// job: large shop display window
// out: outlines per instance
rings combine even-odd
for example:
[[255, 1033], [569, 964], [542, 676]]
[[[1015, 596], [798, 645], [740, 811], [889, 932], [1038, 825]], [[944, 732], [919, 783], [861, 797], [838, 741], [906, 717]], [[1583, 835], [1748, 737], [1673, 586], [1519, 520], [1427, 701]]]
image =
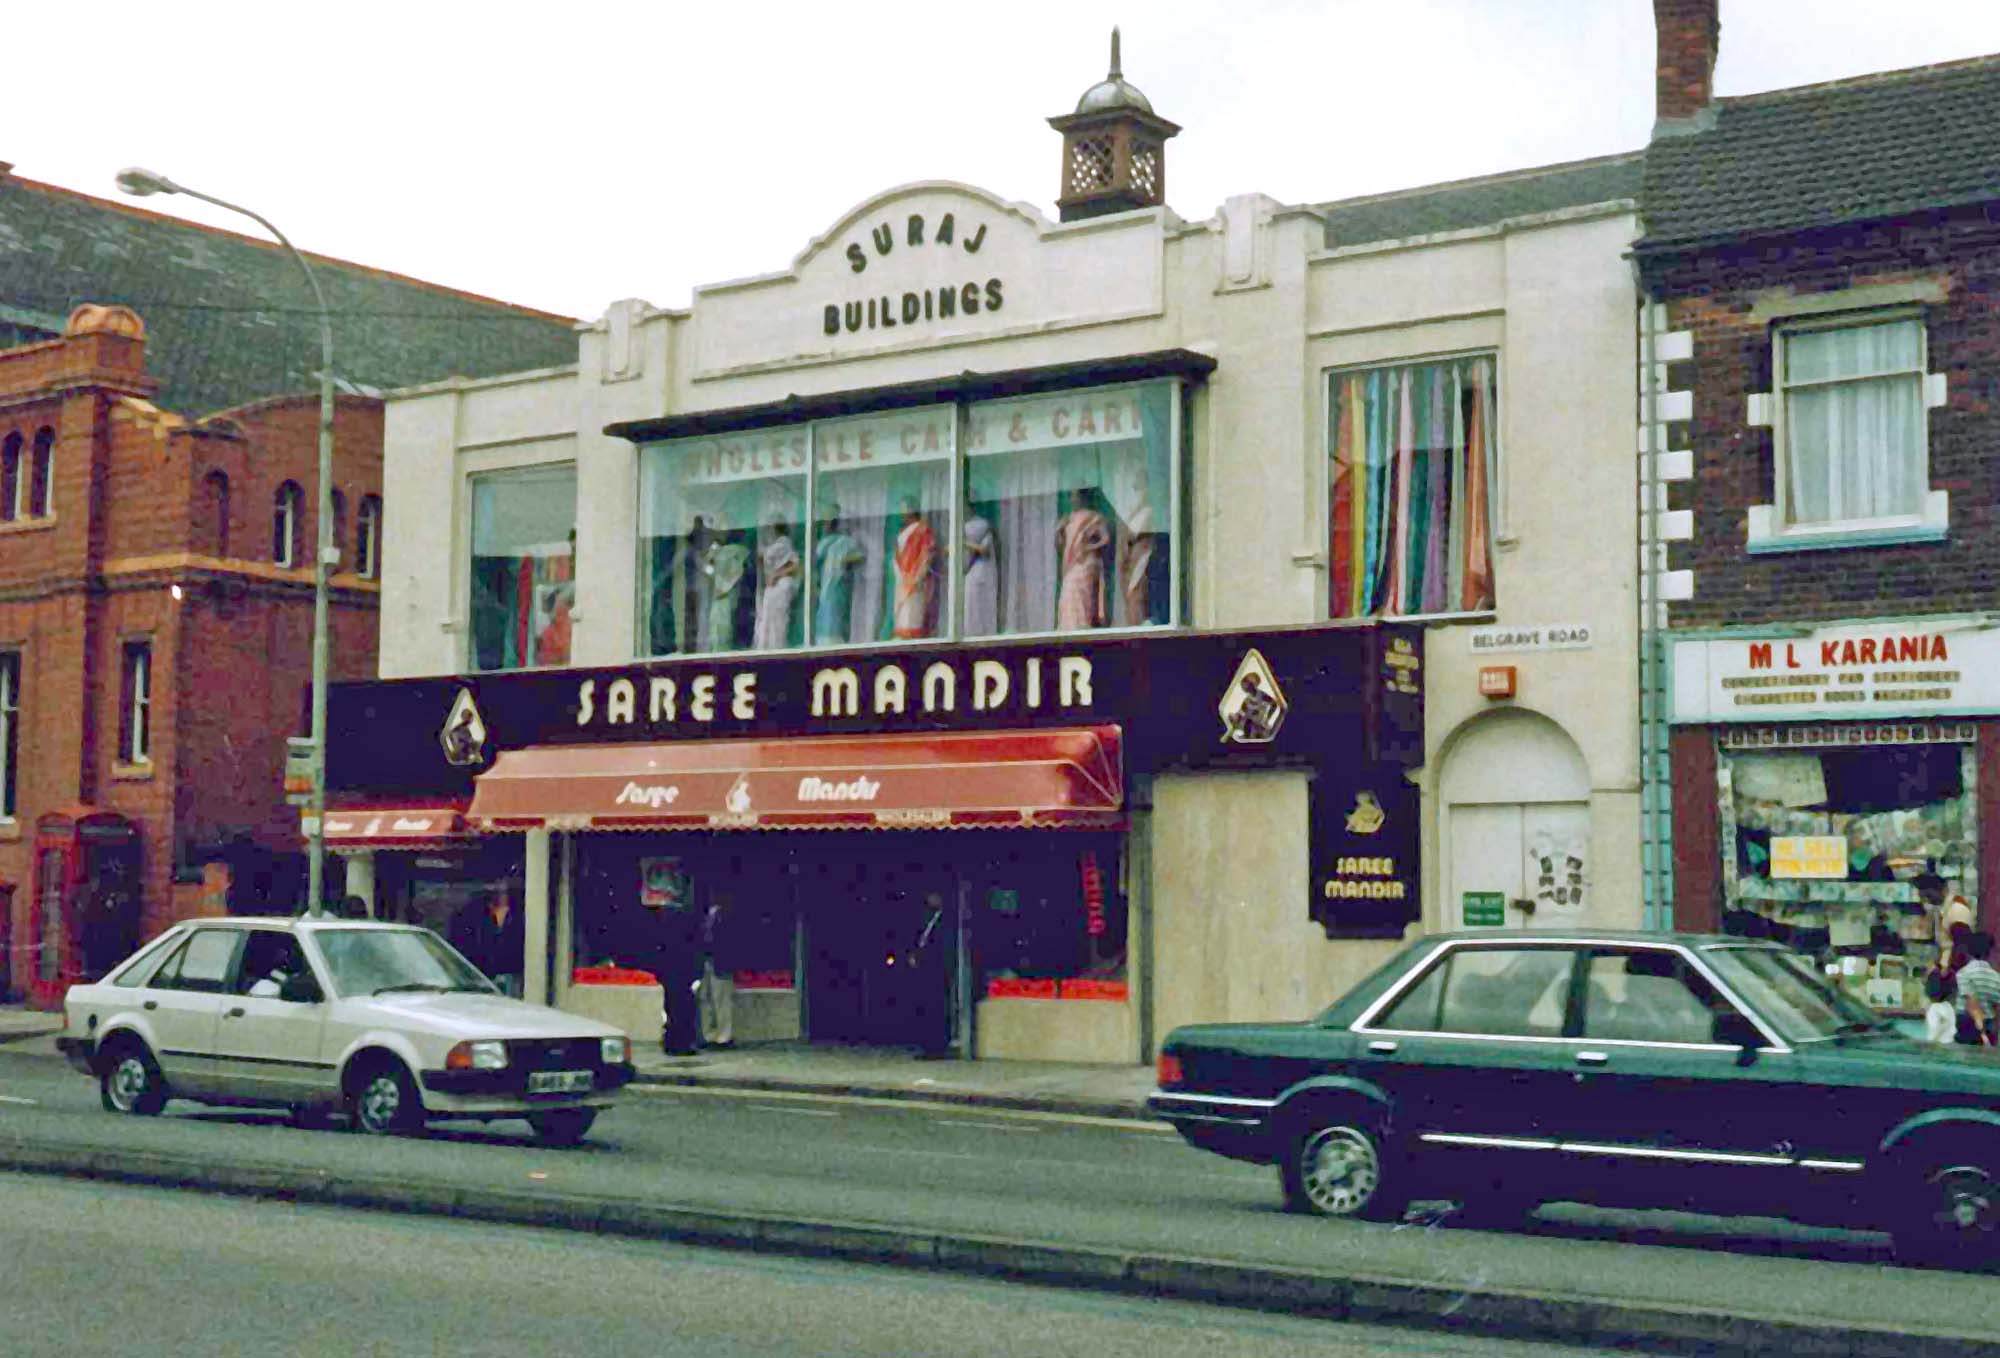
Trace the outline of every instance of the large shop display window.
[[984, 998], [1126, 999], [1128, 911], [1119, 836], [1090, 834], [1011, 846], [968, 875], [972, 894], [972, 959], [980, 982], [978, 992]]
[[470, 618], [473, 667], [481, 671], [568, 664], [570, 657], [571, 616], [575, 606], [576, 476], [573, 464], [480, 475], [472, 480], [472, 542]]
[[1332, 373], [1329, 392], [1330, 522], [1330, 614], [1338, 619], [1490, 611], [1495, 605], [1492, 553], [1496, 516], [1497, 405], [1495, 357], [1491, 354]]
[[931, 407], [650, 445], [641, 459], [641, 627], [650, 654], [690, 654], [1171, 625], [1178, 614], [1177, 383], [1163, 381], [1011, 400]]
[[1940, 906], [1957, 895], [1976, 905], [1975, 754], [1970, 743], [1911, 743], [1828, 748], [1723, 750], [1723, 854], [1728, 897], [1723, 922], [1725, 932], [1780, 940], [1828, 970], [1851, 992], [1881, 1009], [1919, 1011], [1923, 1008], [1922, 976], [1939, 956]]

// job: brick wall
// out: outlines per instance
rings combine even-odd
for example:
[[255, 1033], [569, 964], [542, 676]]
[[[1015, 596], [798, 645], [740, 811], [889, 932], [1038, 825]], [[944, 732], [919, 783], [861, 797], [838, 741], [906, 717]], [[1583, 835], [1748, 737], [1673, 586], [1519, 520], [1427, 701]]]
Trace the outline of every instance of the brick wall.
[[[16, 817], [0, 826], [0, 882], [16, 883], [11, 920], [18, 950], [28, 939], [34, 821], [46, 812], [85, 803], [129, 817], [141, 831], [146, 934], [190, 913], [217, 909], [214, 869], [204, 888], [200, 861], [232, 844], [289, 854], [298, 851], [297, 810], [283, 806], [280, 780], [286, 736], [303, 730], [311, 660], [318, 395], [273, 399], [198, 422], [131, 401], [154, 389], [143, 373], [143, 342], [86, 334], [0, 353], [0, 439], [16, 427], [57, 429], [55, 513], [49, 522], [0, 529], [0, 647], [20, 650], [23, 670]], [[342, 567], [335, 576], [330, 619], [332, 677], [371, 678], [376, 668], [376, 587], [352, 575], [355, 520], [364, 497], [380, 495], [382, 418], [380, 401], [344, 395], [335, 409], [335, 484], [347, 501]], [[143, 638], [153, 649], [151, 763], [137, 767], [118, 759], [124, 645]], [[282, 569], [271, 561], [274, 498], [286, 479], [303, 487], [299, 567]], [[228, 553], [223, 554], [210, 476], [218, 471], [229, 479]], [[32, 952], [17, 950], [13, 972], [17, 988], [30, 972]]]
[[[1670, 626], [1681, 628], [1983, 610], [2000, 601], [2000, 410], [2000, 208], [1990, 212], [1967, 211], [1718, 248], [1691, 260], [1650, 262], [1648, 284], [1668, 304], [1670, 328], [1692, 332], [1693, 358], [1669, 370], [1670, 388], [1693, 391], [1694, 478], [1670, 488], [1669, 507], [1694, 511], [1694, 537], [1671, 548], [1670, 567], [1694, 570], [1694, 597], [1671, 605]], [[1946, 374], [1948, 404], [1929, 410], [1930, 487], [1950, 493], [1950, 536], [1938, 543], [1750, 555], [1744, 550], [1747, 509], [1774, 501], [1772, 429], [1748, 425], [1747, 395], [1772, 390], [1772, 321], [1753, 312], [1780, 289], [1817, 294], [1866, 284], [1920, 282], [1940, 286], [1945, 299], [1926, 306], [1930, 372]]]

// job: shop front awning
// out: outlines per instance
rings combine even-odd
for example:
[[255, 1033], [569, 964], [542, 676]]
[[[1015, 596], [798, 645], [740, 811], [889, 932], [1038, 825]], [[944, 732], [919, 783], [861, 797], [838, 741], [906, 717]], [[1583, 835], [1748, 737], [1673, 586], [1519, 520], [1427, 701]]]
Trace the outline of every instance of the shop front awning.
[[698, 829], [1090, 828], [1122, 825], [1123, 786], [1120, 732], [1114, 725], [1064, 729], [689, 742], [636, 745], [541, 747], [503, 753], [477, 782], [468, 817], [475, 829]]
[[397, 848], [417, 848], [467, 842], [471, 837], [462, 805], [438, 803], [335, 808], [330, 806], [325, 813], [323, 830], [328, 849]]

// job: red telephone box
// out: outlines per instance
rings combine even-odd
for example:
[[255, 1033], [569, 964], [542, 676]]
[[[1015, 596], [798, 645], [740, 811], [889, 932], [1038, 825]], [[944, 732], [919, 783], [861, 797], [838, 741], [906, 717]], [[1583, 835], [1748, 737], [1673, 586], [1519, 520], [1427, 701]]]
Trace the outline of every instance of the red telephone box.
[[59, 1008], [68, 985], [98, 978], [134, 950], [140, 941], [141, 899], [141, 839], [132, 823], [116, 813], [88, 808], [44, 814], [36, 823], [33, 884], [28, 914], [28, 937], [19, 953], [33, 962], [24, 968], [30, 1002], [43, 1009]]

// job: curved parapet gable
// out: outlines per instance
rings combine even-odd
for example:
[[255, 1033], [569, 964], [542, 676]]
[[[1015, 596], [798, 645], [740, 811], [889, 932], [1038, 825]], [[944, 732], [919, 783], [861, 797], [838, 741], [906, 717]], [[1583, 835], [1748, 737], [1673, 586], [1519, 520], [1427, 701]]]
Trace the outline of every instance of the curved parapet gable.
[[1161, 314], [1165, 210], [1149, 210], [1075, 224], [1053, 224], [1030, 205], [1007, 201], [969, 184], [925, 180], [893, 188], [861, 202], [806, 245], [786, 271], [696, 288], [692, 306], [696, 380], [966, 343]]

